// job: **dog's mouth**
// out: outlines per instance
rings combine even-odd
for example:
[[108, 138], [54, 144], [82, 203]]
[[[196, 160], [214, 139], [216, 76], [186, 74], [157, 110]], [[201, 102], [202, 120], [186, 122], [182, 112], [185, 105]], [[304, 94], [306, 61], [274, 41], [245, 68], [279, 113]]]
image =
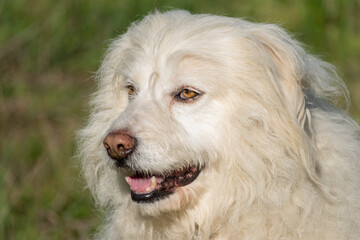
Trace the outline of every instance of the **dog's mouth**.
[[131, 197], [133, 201], [140, 203], [148, 203], [156, 201], [164, 198], [168, 196], [174, 192], [176, 188], [180, 187], [185, 186], [193, 182], [198, 176], [201, 170], [199, 167], [193, 167], [195, 166], [176, 171], [173, 171], [171, 175], [167, 176], [152, 175], [146, 174], [137, 173], [134, 175], [125, 177], [125, 178], [129, 185], [131, 190]]

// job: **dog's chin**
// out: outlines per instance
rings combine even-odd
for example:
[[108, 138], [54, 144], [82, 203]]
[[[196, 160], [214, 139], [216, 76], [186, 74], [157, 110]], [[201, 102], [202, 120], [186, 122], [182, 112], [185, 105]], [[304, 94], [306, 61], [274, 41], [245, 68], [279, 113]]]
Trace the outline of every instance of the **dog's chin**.
[[199, 191], [199, 186], [196, 184], [191, 184], [186, 186], [177, 188], [174, 191], [174, 192], [166, 197], [160, 199], [160, 200], [149, 203], [144, 204], [142, 203], [138, 203], [132, 200], [130, 200], [132, 204], [142, 216], [155, 217], [163, 216], [165, 214], [169, 214], [173, 215], [181, 212], [190, 205], [192, 206], [195, 205], [198, 201], [199, 196], [197, 194]]
[[198, 177], [202, 170], [199, 166], [191, 166], [179, 170], [175, 170], [170, 173], [165, 174], [153, 173], [143, 173], [134, 169], [124, 168], [118, 168], [125, 176], [125, 178], [129, 186], [131, 194], [131, 200], [141, 208], [153, 208], [150, 206], [155, 205], [161, 208], [166, 208], [165, 205], [172, 205], [178, 201], [178, 204], [183, 203], [186, 193], [193, 183]]

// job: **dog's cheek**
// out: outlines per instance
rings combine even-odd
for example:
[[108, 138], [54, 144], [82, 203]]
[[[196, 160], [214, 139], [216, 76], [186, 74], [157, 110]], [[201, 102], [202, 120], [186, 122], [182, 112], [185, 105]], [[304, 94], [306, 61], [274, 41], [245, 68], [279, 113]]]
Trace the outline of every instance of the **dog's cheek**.
[[173, 112], [175, 118], [179, 123], [184, 130], [187, 146], [195, 152], [201, 152], [205, 151], [207, 152], [211, 151], [215, 152], [220, 151], [219, 148], [221, 144], [221, 139], [225, 139], [224, 138], [226, 134], [223, 130], [222, 124], [226, 123], [226, 115], [223, 110], [218, 108], [213, 104], [205, 104], [200, 107], [190, 106], [184, 106], [180, 107]]

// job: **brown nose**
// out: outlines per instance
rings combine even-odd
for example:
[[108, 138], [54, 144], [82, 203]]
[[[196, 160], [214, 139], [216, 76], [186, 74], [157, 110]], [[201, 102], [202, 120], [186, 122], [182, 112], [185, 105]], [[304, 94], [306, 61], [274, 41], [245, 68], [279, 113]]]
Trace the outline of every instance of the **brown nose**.
[[115, 131], [108, 134], [104, 140], [103, 143], [110, 157], [115, 160], [120, 160], [125, 158], [132, 153], [135, 147], [135, 138], [129, 134], [126, 130], [122, 130], [118, 131]]

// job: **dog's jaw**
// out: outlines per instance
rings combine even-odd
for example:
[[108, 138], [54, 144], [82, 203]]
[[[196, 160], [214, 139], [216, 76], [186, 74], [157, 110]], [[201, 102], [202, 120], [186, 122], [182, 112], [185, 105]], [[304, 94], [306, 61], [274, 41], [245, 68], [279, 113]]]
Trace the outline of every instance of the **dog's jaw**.
[[167, 176], [156, 176], [149, 174], [144, 175], [140, 173], [138, 173], [132, 176], [126, 176], [125, 178], [130, 187], [131, 191], [131, 197], [134, 202], [141, 203], [151, 203], [162, 200], [175, 192], [177, 188], [183, 187], [192, 183], [197, 178], [201, 171], [200, 167], [191, 166], [177, 171], [173, 171], [171, 175]]

